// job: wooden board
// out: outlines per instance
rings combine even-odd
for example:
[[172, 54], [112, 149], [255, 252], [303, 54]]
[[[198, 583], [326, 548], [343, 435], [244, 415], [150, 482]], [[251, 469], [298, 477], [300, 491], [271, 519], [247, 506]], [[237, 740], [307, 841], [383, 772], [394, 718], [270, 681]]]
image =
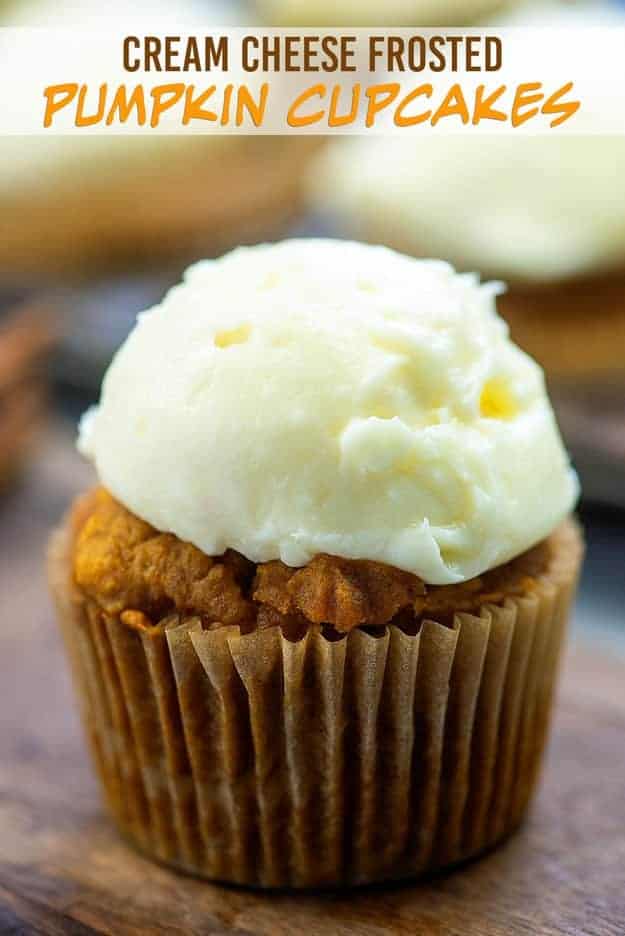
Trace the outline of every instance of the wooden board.
[[476, 863], [424, 883], [329, 894], [264, 894], [212, 885], [174, 874], [143, 859], [121, 842], [101, 811], [98, 793], [85, 754], [61, 647], [46, 590], [43, 571], [43, 550], [47, 534], [76, 490], [88, 483], [88, 473], [73, 455], [67, 439], [53, 437], [18, 488], [0, 498], [0, 892], [0, 933], [79, 934], [104, 933], [120, 936], [148, 933], [316, 936], [320, 934], [403, 934], [416, 936], [624, 936], [625, 925], [625, 667], [579, 645], [568, 654], [544, 782], [529, 821], [508, 844]]

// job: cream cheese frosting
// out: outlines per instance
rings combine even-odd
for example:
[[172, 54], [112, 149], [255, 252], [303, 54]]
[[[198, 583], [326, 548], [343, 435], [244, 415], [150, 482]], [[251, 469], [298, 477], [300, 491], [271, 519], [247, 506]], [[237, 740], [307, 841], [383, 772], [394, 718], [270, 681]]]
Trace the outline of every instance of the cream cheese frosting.
[[458, 275], [447, 262], [412, 259], [386, 248], [332, 240], [296, 240], [238, 249], [220, 259], [196, 263], [159, 305], [143, 314], [106, 373], [99, 405], [82, 418], [78, 447], [94, 463], [102, 483], [133, 513], [213, 555], [232, 547], [256, 562], [279, 558], [291, 566], [303, 565], [318, 553], [383, 561], [437, 584], [460, 582], [510, 559], [548, 535], [575, 504], [579, 487], [563, 447], [538, 365], [512, 343], [495, 307], [500, 284], [480, 284], [476, 275]]

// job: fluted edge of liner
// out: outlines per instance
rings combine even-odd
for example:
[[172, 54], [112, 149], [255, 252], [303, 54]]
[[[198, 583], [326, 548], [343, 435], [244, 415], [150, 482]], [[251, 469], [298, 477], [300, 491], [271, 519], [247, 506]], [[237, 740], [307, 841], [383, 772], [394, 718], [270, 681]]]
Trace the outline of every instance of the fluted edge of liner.
[[68, 524], [54, 534], [49, 549], [49, 575], [82, 711], [83, 724], [108, 808], [123, 835], [147, 854], [192, 873], [214, 879], [265, 887], [312, 887], [363, 883], [418, 875], [467, 859], [492, 846], [518, 826], [536, 783], [547, 735], [558, 661], [583, 549], [579, 529], [570, 521], [564, 546], [530, 596], [483, 606], [479, 615], [457, 614], [451, 627], [428, 619], [413, 637], [392, 624], [373, 633], [358, 628], [340, 639], [330, 639], [312, 625], [300, 641], [288, 641], [277, 627], [242, 635], [235, 626], [203, 631], [200, 619], [173, 615], [151, 629], [134, 628], [83, 600], [74, 588], [71, 571], [72, 532]]

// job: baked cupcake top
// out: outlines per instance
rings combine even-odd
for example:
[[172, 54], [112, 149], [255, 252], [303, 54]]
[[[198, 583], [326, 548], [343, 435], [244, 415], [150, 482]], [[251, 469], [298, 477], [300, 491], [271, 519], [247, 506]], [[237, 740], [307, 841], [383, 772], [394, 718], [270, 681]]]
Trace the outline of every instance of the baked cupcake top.
[[216, 261], [204, 261], [191, 268], [160, 305], [142, 315], [105, 376], [100, 404], [82, 418], [79, 447], [94, 463], [102, 483], [129, 510], [159, 530], [173, 533], [213, 557], [232, 549], [256, 563], [279, 559], [289, 566], [303, 566], [317, 554], [378, 561], [415, 574], [428, 584], [464, 582], [522, 553], [548, 535], [573, 507], [579, 489], [561, 442], [539, 367], [512, 343], [495, 307], [497, 284], [481, 284], [474, 275], [459, 275], [445, 262], [414, 260], [385, 248], [327, 240], [298, 240], [237, 250]]
[[106, 614], [119, 615], [125, 623], [142, 629], [167, 624], [175, 613], [200, 618], [204, 628], [237, 626], [245, 632], [277, 626], [294, 640], [313, 624], [340, 634], [361, 626], [376, 628], [394, 624], [413, 634], [428, 618], [451, 627], [458, 613], [480, 614], [482, 607], [512, 598], [534, 596], [542, 579], [557, 576], [558, 556], [579, 554], [580, 540], [575, 522], [567, 518], [550, 536], [511, 561], [466, 582], [444, 585], [428, 585], [416, 576], [383, 563], [318, 554], [305, 566], [293, 569], [276, 559], [256, 565], [231, 549], [213, 558], [172, 534], [157, 531], [119, 503], [102, 487], [89, 492], [75, 503], [71, 520], [74, 533], [73, 578], [82, 598], [96, 603]]

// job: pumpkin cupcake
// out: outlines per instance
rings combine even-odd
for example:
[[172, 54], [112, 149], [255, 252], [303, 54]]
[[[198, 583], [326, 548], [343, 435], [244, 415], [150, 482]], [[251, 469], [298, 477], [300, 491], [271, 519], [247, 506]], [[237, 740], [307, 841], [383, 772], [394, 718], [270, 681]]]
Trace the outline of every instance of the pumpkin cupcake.
[[582, 554], [580, 532], [570, 516], [579, 490], [561, 442], [539, 367], [513, 344], [496, 312], [496, 288], [438, 261], [417, 261], [387, 249], [336, 241], [304, 240], [245, 249], [193, 266], [160, 305], [142, 315], [105, 376], [100, 404], [81, 423], [79, 447], [97, 468], [101, 486], [78, 500], [50, 545], [50, 574], [95, 764], [110, 812], [126, 838], [155, 858], [206, 877], [268, 887], [354, 884], [420, 874], [476, 855], [512, 831], [521, 820], [538, 775], [549, 719], [557, 663]]

